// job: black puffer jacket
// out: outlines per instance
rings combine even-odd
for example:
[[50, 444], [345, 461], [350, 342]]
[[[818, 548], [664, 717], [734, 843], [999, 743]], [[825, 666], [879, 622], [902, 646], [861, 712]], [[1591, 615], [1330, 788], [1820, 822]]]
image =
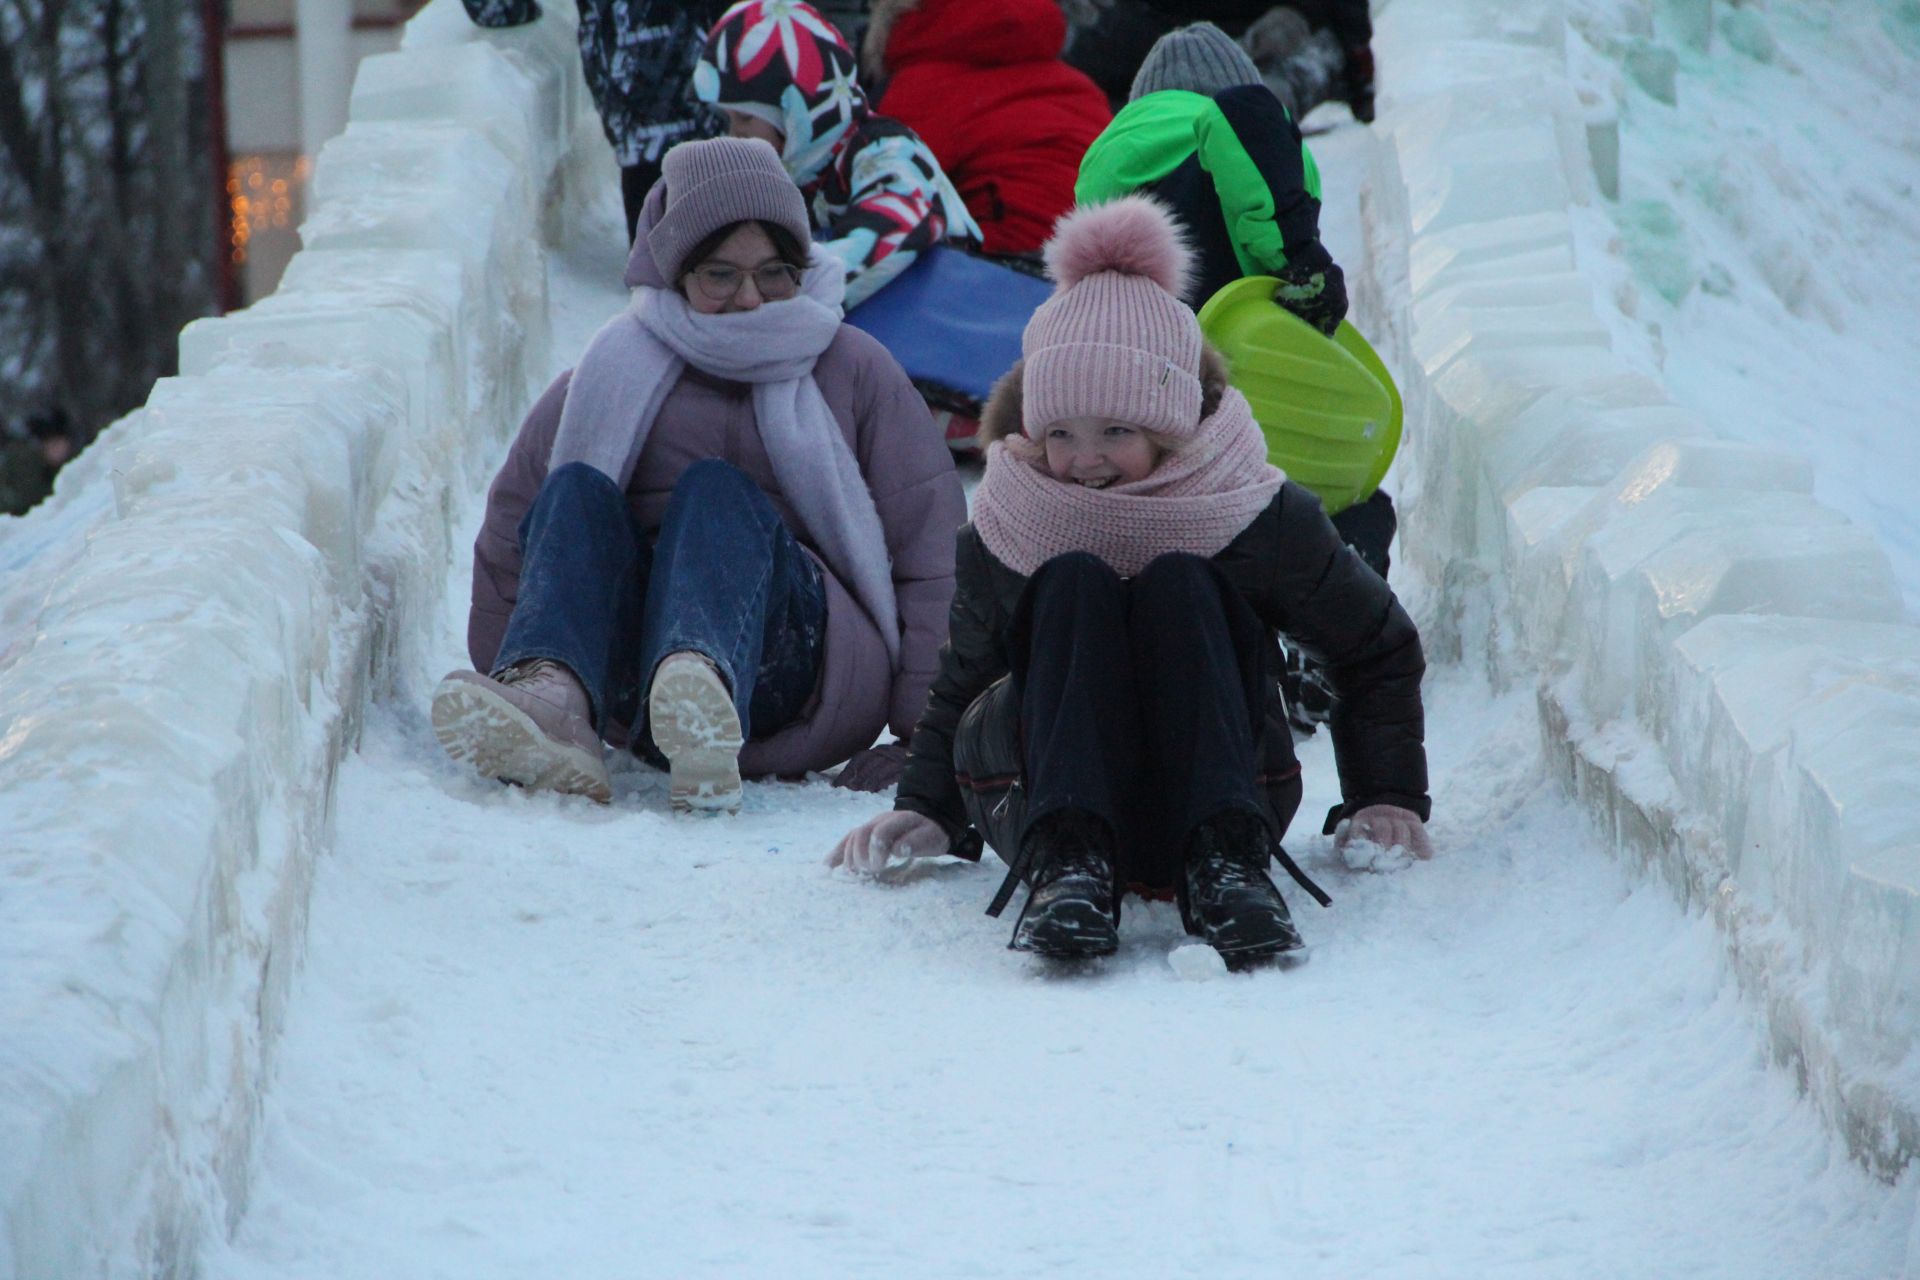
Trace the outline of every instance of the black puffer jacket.
[[[1429, 816], [1421, 683], [1424, 661], [1417, 630], [1385, 582], [1342, 542], [1313, 493], [1288, 481], [1261, 515], [1213, 559], [1259, 619], [1321, 663], [1337, 698], [1330, 723], [1346, 813], [1383, 802]], [[1007, 633], [1027, 579], [993, 557], [969, 523], [958, 534], [956, 585], [948, 639], [926, 709], [912, 737], [910, 758], [898, 787], [895, 808], [919, 812], [941, 824], [959, 856], [978, 859], [983, 838], [1010, 859], [1024, 830], [1017, 778], [1022, 770], [1017, 701], [1008, 694]], [[1278, 684], [1271, 682], [1261, 775], [1275, 832], [1284, 832], [1300, 799], [1299, 772]]]

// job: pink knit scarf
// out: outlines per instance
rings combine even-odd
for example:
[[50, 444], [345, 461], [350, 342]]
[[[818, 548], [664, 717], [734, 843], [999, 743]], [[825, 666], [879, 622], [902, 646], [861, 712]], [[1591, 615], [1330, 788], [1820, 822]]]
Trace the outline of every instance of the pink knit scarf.
[[1241, 392], [1228, 388], [1216, 413], [1201, 424], [1195, 442], [1167, 456], [1142, 480], [1096, 489], [1056, 480], [1045, 469], [1044, 446], [1023, 436], [1009, 437], [989, 447], [985, 472], [974, 496], [972, 520], [990, 554], [1025, 577], [1056, 556], [1072, 551], [1091, 551], [1124, 577], [1139, 574], [1157, 555], [1182, 551], [1209, 558], [1224, 549], [1270, 504], [1286, 475], [1266, 460], [1266, 442]]

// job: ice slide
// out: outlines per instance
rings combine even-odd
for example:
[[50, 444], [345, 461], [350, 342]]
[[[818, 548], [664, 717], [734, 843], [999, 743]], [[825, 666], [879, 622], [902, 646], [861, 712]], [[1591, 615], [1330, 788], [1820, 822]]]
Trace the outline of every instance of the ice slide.
[[[1568, 15], [1557, 3], [1395, 5], [1379, 13], [1382, 66], [1401, 69], [1375, 127], [1320, 138], [1329, 238], [1409, 396], [1409, 444], [1391, 485], [1407, 516], [1395, 577], [1436, 651], [1429, 689], [1438, 860], [1418, 867], [1344, 862], [1303, 822], [1288, 846], [1336, 896], [1331, 912], [1297, 904], [1314, 956], [1296, 972], [1227, 977], [1184, 942], [1171, 908], [1129, 904], [1122, 954], [1095, 973], [1063, 980], [1004, 950], [985, 868], [933, 867], [884, 886], [826, 876], [818, 858], [875, 800], [807, 785], [751, 785], [739, 819], [672, 820], [657, 775], [624, 769], [613, 808], [510, 793], [463, 776], [440, 756], [423, 718], [427, 689], [460, 655], [467, 552], [485, 482], [527, 400], [621, 301], [611, 183], [558, 3], [543, 28], [479, 38], [451, 0], [434, 0], [398, 53], [366, 66], [348, 132], [322, 155], [306, 248], [275, 299], [183, 334], [183, 371], [95, 449], [48, 508], [0, 533], [0, 867], [0, 1276], [1359, 1276], [1901, 1276], [1914, 1266], [1914, 1059], [1913, 799], [1888, 767], [1912, 732], [1914, 636], [1875, 540], [1810, 498], [1811, 462], [1743, 443], [1623, 360], [1583, 229], [1610, 126], [1568, 77]], [[1327, 744], [1313, 742], [1304, 815], [1332, 801]]]

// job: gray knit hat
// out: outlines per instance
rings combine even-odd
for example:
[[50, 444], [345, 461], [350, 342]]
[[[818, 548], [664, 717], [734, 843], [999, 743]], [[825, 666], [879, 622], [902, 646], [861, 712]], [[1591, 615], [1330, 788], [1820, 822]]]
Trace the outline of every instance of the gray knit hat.
[[1170, 32], [1154, 43], [1132, 82], [1129, 99], [1136, 100], [1151, 93], [1167, 90], [1184, 90], [1212, 96], [1232, 87], [1263, 84], [1263, 79], [1253, 60], [1234, 39], [1211, 23], [1201, 22]]
[[664, 211], [647, 234], [648, 245], [660, 274], [671, 282], [690, 266], [684, 259], [711, 233], [737, 222], [757, 220], [785, 228], [804, 246], [812, 237], [806, 203], [771, 145], [759, 139], [720, 138], [683, 142], [670, 149], [663, 158], [661, 182], [665, 188]]

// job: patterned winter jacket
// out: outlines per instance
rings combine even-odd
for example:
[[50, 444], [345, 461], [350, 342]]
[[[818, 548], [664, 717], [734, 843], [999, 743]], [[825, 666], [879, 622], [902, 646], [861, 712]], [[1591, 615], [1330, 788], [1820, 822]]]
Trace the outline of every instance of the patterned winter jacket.
[[[621, 167], [657, 166], [666, 149], [682, 140], [715, 136], [724, 130], [719, 116], [696, 101], [691, 88], [693, 66], [720, 5], [706, 0], [579, 0], [578, 38], [584, 74], [604, 127]], [[462, 0], [471, 19], [482, 28], [501, 28], [532, 22], [540, 16], [539, 0]]]
[[701, 101], [762, 119], [782, 131], [782, 161], [810, 205], [817, 241], [841, 258], [847, 270], [846, 306], [853, 307], [905, 270], [922, 250], [947, 240], [979, 245], [983, 235], [930, 148], [907, 126], [873, 112], [857, 79], [855, 56], [840, 32], [802, 0], [744, 0], [726, 11], [710, 32], [693, 80]]

